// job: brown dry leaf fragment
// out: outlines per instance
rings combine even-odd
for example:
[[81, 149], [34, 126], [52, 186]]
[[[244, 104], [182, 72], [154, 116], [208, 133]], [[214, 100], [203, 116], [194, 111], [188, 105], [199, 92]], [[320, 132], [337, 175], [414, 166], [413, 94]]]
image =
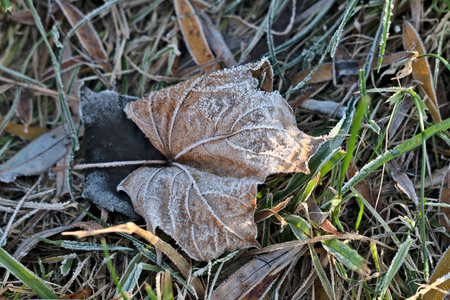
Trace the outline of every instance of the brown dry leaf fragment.
[[[438, 103], [435, 91], [433, 86], [433, 82], [430, 68], [426, 57], [423, 57], [412, 62], [412, 72], [415, 79], [420, 82], [419, 88], [423, 96], [428, 96], [429, 100], [426, 103], [435, 122], [438, 123], [442, 121], [438, 107]], [[419, 56], [425, 54], [425, 49], [419, 35], [410, 22], [405, 21], [403, 28], [403, 44], [405, 49], [410, 49], [414, 46]]]
[[210, 260], [229, 250], [256, 245], [256, 230], [253, 220], [257, 184], [263, 182], [268, 175], [276, 173], [297, 172], [309, 173], [308, 161], [326, 137], [311, 137], [298, 130], [295, 119], [289, 106], [278, 92], [268, 92], [258, 89], [259, 83], [254, 74], [263, 80], [262, 87], [271, 91], [272, 69], [265, 59], [257, 63], [220, 71], [181, 83], [154, 93], [146, 98], [127, 104], [125, 111], [147, 136], [151, 142], [173, 164], [165, 168], [141, 168], [132, 173], [117, 188], [128, 193], [136, 210], [147, 219], [149, 229], [153, 231], [158, 227], [170, 234], [185, 251], [195, 259]]
[[[61, 65], [61, 73], [65, 73], [66, 72], [74, 69], [78, 66], [89, 63], [87, 59], [82, 56], [75, 56], [64, 60]], [[54, 69], [50, 67], [42, 76], [42, 81], [45, 81], [54, 76]], [[65, 48], [70, 50], [69, 46]]]
[[37, 138], [43, 134], [49, 131], [48, 129], [30, 126], [26, 127], [24, 125], [15, 123], [8, 123], [3, 130], [9, 133], [26, 139], [33, 140]]
[[274, 282], [285, 268], [295, 260], [295, 257], [302, 254], [305, 248], [301, 246], [288, 249], [283, 249], [259, 255], [241, 268], [217, 288], [212, 294], [210, 298], [212, 300], [237, 299], [261, 299]]
[[[76, 32], [76, 34], [80, 42], [83, 47], [88, 53], [92, 58], [92, 59], [100, 64], [105, 72], [108, 72], [112, 69], [108, 63], [108, 57], [99, 37], [93, 26], [89, 21], [79, 28]], [[78, 24], [84, 17], [83, 13], [71, 4], [63, 0], [57, 0], [56, 2], [63, 12], [72, 27]]]
[[398, 164], [395, 160], [392, 160], [388, 162], [388, 166], [391, 171], [391, 175], [394, 180], [395, 180], [396, 184], [395, 186], [397, 190], [404, 194], [410, 199], [411, 199], [418, 208], [419, 204], [419, 200], [413, 184], [409, 177], [407, 176], [405, 172], [401, 170], [400, 166]]
[[86, 288], [70, 294], [59, 298], [60, 299], [85, 299], [90, 295], [92, 294], [93, 290], [90, 288]]
[[[439, 197], [440, 203], [449, 204], [450, 206], [450, 167], [447, 167], [447, 172], [444, 177], [442, 181], [440, 192], [440, 196]], [[440, 215], [440, 223], [446, 228], [447, 232], [450, 232], [450, 208], [446, 207], [440, 207], [439, 211]]]
[[[448, 247], [444, 254], [443, 254], [436, 267], [429, 282], [433, 287], [430, 287], [429, 291], [425, 293], [422, 299], [425, 300], [429, 300], [444, 299], [445, 294], [444, 291], [450, 290], [450, 280], [445, 281], [440, 278], [444, 276], [450, 272], [450, 247]], [[428, 287], [426, 285], [425, 289], [428, 289]]]
[[[175, 0], [174, 3], [175, 10], [180, 27], [187, 47], [192, 57], [197, 64], [198, 65], [202, 65], [214, 60], [214, 57], [205, 38], [201, 23], [193, 7], [188, 0]], [[208, 70], [212, 67], [207, 67], [206, 70]]]
[[35, 25], [35, 21], [33, 16], [31, 12], [31, 10], [25, 9], [27, 10], [23, 10], [17, 11], [11, 14], [10, 18], [14, 21], [22, 24], [29, 25]]

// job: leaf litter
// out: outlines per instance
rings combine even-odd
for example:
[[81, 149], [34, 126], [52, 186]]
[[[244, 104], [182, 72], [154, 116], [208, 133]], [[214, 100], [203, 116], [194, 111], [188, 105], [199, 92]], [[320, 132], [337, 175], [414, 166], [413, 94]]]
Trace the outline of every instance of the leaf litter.
[[258, 91], [259, 82], [251, 73], [262, 74], [264, 87], [271, 90], [272, 70], [266, 59], [260, 62], [213, 73], [175, 85], [152, 94], [146, 98], [128, 104], [125, 109], [129, 118], [134, 121], [147, 136], [155, 147], [165, 155], [171, 166], [160, 168], [143, 167], [134, 172], [121, 182], [118, 189], [128, 193], [137, 212], [146, 219], [149, 230], [154, 233], [157, 227], [170, 234], [189, 255], [198, 260], [208, 261], [227, 251], [257, 245], [256, 238], [257, 230], [252, 218], [256, 207], [255, 199], [257, 185], [263, 183], [267, 176], [274, 173], [300, 172], [309, 173], [308, 164], [309, 159], [327, 138], [323, 137], [314, 138], [298, 130], [290, 108], [278, 92]]

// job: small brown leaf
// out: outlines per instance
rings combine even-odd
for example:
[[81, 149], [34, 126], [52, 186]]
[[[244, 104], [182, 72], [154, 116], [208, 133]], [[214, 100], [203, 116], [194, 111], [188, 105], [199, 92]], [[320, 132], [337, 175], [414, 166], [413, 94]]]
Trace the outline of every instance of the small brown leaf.
[[26, 139], [33, 140], [37, 138], [43, 134], [49, 131], [48, 129], [30, 126], [26, 127], [24, 125], [15, 123], [8, 123], [5, 127], [5, 131], [9, 133]]
[[[450, 206], [450, 167], [446, 168], [448, 169], [446, 174], [442, 181], [440, 192], [440, 196], [439, 197], [440, 203], [449, 204]], [[439, 209], [440, 217], [440, 223], [445, 227], [447, 232], [450, 232], [450, 208], [448, 207], [442, 207]]]
[[30, 9], [29, 11], [27, 8], [27, 10], [23, 10], [17, 11], [11, 14], [11, 20], [12, 20], [19, 23], [27, 25], [35, 25], [35, 21]]
[[296, 256], [301, 255], [304, 251], [305, 247], [295, 247], [288, 249], [283, 249], [259, 255], [246, 264], [223, 283], [213, 292], [210, 299], [214, 300], [235, 299], [260, 299], [264, 295], [281, 273], [283, 269], [293, 262]]
[[[412, 62], [411, 66], [413, 75], [416, 80], [420, 82], [419, 87], [420, 91], [422, 92], [423, 96], [428, 96], [429, 100], [426, 102], [432, 116], [435, 122], [437, 123], [442, 121], [439, 110], [435, 91], [433, 86], [433, 82], [429, 65], [426, 57], [422, 57]], [[410, 22], [405, 21], [403, 28], [403, 43], [405, 50], [415, 47], [415, 52], [416, 50], [419, 56], [425, 54], [425, 49], [419, 35]]]
[[429, 300], [444, 299], [445, 294], [444, 291], [450, 290], [450, 280], [443, 281], [439, 284], [436, 284], [440, 278], [444, 276], [450, 272], [450, 247], [448, 247], [437, 264], [435, 269], [431, 277], [430, 281], [430, 285], [434, 285], [435, 286], [423, 295], [423, 300]]
[[[125, 109], [127, 114], [147, 136], [155, 147], [169, 160], [170, 166], [165, 168], [140, 168], [127, 177], [118, 187], [129, 195], [137, 212], [146, 218], [150, 232], [158, 227], [170, 234], [185, 251], [195, 259], [208, 260], [215, 258], [227, 250], [258, 245], [256, 241], [256, 229], [253, 218], [257, 185], [263, 182], [268, 175], [275, 173], [298, 172], [309, 173], [308, 160], [327, 138], [309, 136], [298, 130], [295, 118], [289, 106], [278, 92], [265, 92], [272, 89], [272, 69], [266, 59], [257, 63], [217, 72], [184, 82], [154, 93], [148, 97], [128, 104]], [[263, 90], [258, 89], [259, 83], [255, 76], [261, 77]]]
[[[79, 28], [76, 32], [76, 34], [83, 48], [87, 51], [94, 61], [98, 62], [102, 67], [105, 72], [109, 72], [112, 69], [108, 63], [108, 57], [100, 40], [97, 33], [91, 23], [87, 22]], [[71, 4], [62, 0], [57, 0], [56, 2], [59, 6], [63, 12], [72, 27], [78, 24], [84, 17], [83, 13]]]
[[412, 182], [409, 178], [404, 171], [402, 171], [400, 167], [396, 161], [392, 160], [388, 162], [388, 165], [391, 171], [391, 175], [394, 180], [395, 180], [396, 184], [395, 186], [397, 190], [404, 194], [410, 199], [414, 202], [417, 207], [419, 206], [419, 200], [417, 194], [415, 190]]
[[[175, 0], [174, 3], [175, 11], [177, 15], [179, 24], [181, 28], [182, 33], [189, 52], [196, 63], [200, 65], [206, 64], [215, 59], [206, 40], [201, 23], [193, 7], [188, 0]], [[208, 67], [207, 70], [208, 70], [212, 67]]]
[[60, 299], [86, 299], [91, 293], [92, 295], [92, 289], [90, 288], [85, 288], [87, 289], [80, 290], [74, 293], [72, 293], [68, 295], [58, 298]]

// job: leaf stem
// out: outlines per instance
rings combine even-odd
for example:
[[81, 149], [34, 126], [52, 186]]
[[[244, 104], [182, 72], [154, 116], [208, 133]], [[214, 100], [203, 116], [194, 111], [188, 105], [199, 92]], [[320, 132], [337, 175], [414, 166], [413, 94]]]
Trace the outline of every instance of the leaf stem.
[[163, 160], [140, 160], [136, 161], [120, 161], [104, 163], [98, 163], [80, 164], [74, 165], [73, 168], [75, 170], [80, 170], [92, 168], [103, 168], [118, 167], [136, 165], [143, 165], [156, 164], [160, 165], [163, 164], [167, 164], [167, 161]]

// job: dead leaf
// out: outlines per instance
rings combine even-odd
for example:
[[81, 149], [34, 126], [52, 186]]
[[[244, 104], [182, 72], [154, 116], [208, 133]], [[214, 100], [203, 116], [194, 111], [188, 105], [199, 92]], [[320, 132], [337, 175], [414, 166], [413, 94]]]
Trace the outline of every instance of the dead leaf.
[[216, 72], [190, 80], [151, 94], [149, 97], [127, 104], [125, 112], [147, 136], [151, 142], [168, 160], [171, 166], [164, 168], [141, 168], [129, 175], [118, 187], [130, 196], [136, 210], [146, 219], [150, 232], [159, 227], [172, 236], [187, 253], [197, 260], [210, 260], [229, 250], [256, 245], [256, 229], [253, 219], [257, 183], [263, 182], [268, 175], [275, 173], [300, 172], [309, 173], [308, 164], [309, 159], [327, 138], [309, 136], [298, 130], [295, 118], [289, 106], [279, 93], [258, 90], [259, 83], [253, 74], [261, 75], [264, 87], [271, 90], [272, 72], [269, 62], [265, 59], [257, 63]]
[[[339, 61], [334, 64], [332, 63], [325, 63], [319, 66], [316, 72], [311, 78], [308, 82], [308, 84], [318, 83], [323, 82], [330, 81], [334, 79], [334, 69], [339, 70], [340, 73], [339, 76], [344, 75], [358, 75], [361, 68], [363, 68], [366, 62], [364, 58], [360, 60], [349, 60]], [[399, 60], [404, 59], [408, 54], [408, 52], [404, 51], [385, 56], [383, 59], [382, 67], [392, 64]], [[305, 79], [315, 67], [311, 67], [310, 69], [302, 70], [301, 72], [294, 76], [295, 84], [296, 85]], [[378, 61], [373, 61], [370, 69], [376, 69]]]
[[33, 140], [37, 138], [43, 134], [49, 131], [48, 129], [30, 126], [26, 127], [24, 125], [15, 123], [9, 123], [5, 126], [4, 130], [9, 133], [26, 139]]
[[[443, 255], [436, 266], [436, 267], [431, 277], [430, 282], [430, 286], [437, 282], [437, 280], [450, 272], [450, 248], [449, 246]], [[424, 300], [428, 300], [445, 299], [443, 298], [446, 294], [442, 291], [446, 291], [450, 290], [450, 280], [446, 280], [436, 286], [425, 293], [422, 299]], [[442, 290], [440, 291], [436, 289]]]
[[273, 283], [280, 275], [284, 268], [291, 264], [295, 257], [301, 255], [304, 251], [304, 247], [301, 246], [288, 249], [283, 249], [259, 255], [246, 264], [235, 273], [217, 288], [215, 289], [210, 298], [211, 300], [234, 299], [260, 299], [273, 284]]
[[[426, 103], [435, 122], [438, 123], [442, 121], [439, 110], [435, 91], [433, 86], [433, 82], [430, 67], [426, 57], [422, 57], [413, 61], [411, 65], [412, 69], [412, 73], [414, 77], [419, 83], [419, 88], [423, 96], [427, 96], [429, 99]], [[405, 50], [415, 47], [415, 52], [416, 50], [419, 56], [425, 54], [425, 49], [419, 35], [410, 22], [405, 21], [403, 28], [403, 43]]]
[[417, 208], [418, 206], [419, 208], [419, 200], [417, 194], [415, 190], [412, 182], [409, 178], [404, 171], [402, 171], [400, 167], [396, 161], [392, 160], [388, 162], [388, 166], [391, 171], [391, 175], [394, 180], [395, 180], [396, 184], [395, 186], [397, 190], [404, 194], [410, 199], [413, 201]]
[[69, 136], [62, 127], [58, 127], [49, 132], [44, 134], [30, 143], [9, 160], [0, 166], [0, 181], [8, 183], [14, 181], [19, 176], [29, 176], [39, 174], [47, 170], [61, 158], [65, 155], [67, 150], [66, 145], [70, 144], [70, 140]]
[[27, 25], [35, 25], [35, 21], [33, 16], [31, 12], [31, 10], [25, 9], [27, 10], [23, 10], [17, 11], [11, 14], [11, 20], [12, 20], [19, 23]]
[[215, 26], [210, 19], [207, 14], [203, 14], [199, 16], [201, 17], [203, 27], [205, 35], [207, 39], [210, 43], [211, 47], [219, 59], [223, 59], [223, 61], [227, 68], [230, 68], [236, 65], [237, 63], [234, 58], [234, 57], [220, 32]]
[[[442, 181], [439, 199], [440, 199], [440, 203], [449, 204], [450, 206], [450, 167], [447, 167], [447, 171]], [[450, 208], [448, 207], [441, 207], [439, 208], [440, 218], [440, 223], [445, 227], [447, 232], [450, 232]]]
[[[76, 32], [76, 34], [82, 46], [88, 53], [92, 59], [100, 64], [105, 72], [109, 72], [111, 68], [108, 62], [108, 57], [101, 42], [95, 29], [91, 23], [87, 22], [79, 28]], [[72, 27], [76, 26], [80, 21], [84, 19], [83, 13], [70, 3], [63, 0], [57, 0], [56, 2], [63, 12]]]
[[[206, 40], [201, 23], [193, 7], [188, 0], [175, 0], [174, 3], [175, 10], [180, 27], [188, 50], [197, 65], [201, 65], [206, 64], [215, 59]], [[206, 70], [210, 70], [212, 68], [207, 66]]]
[[70, 294], [59, 298], [60, 299], [86, 299], [91, 293], [92, 295], [93, 290], [90, 288], [86, 288]]

